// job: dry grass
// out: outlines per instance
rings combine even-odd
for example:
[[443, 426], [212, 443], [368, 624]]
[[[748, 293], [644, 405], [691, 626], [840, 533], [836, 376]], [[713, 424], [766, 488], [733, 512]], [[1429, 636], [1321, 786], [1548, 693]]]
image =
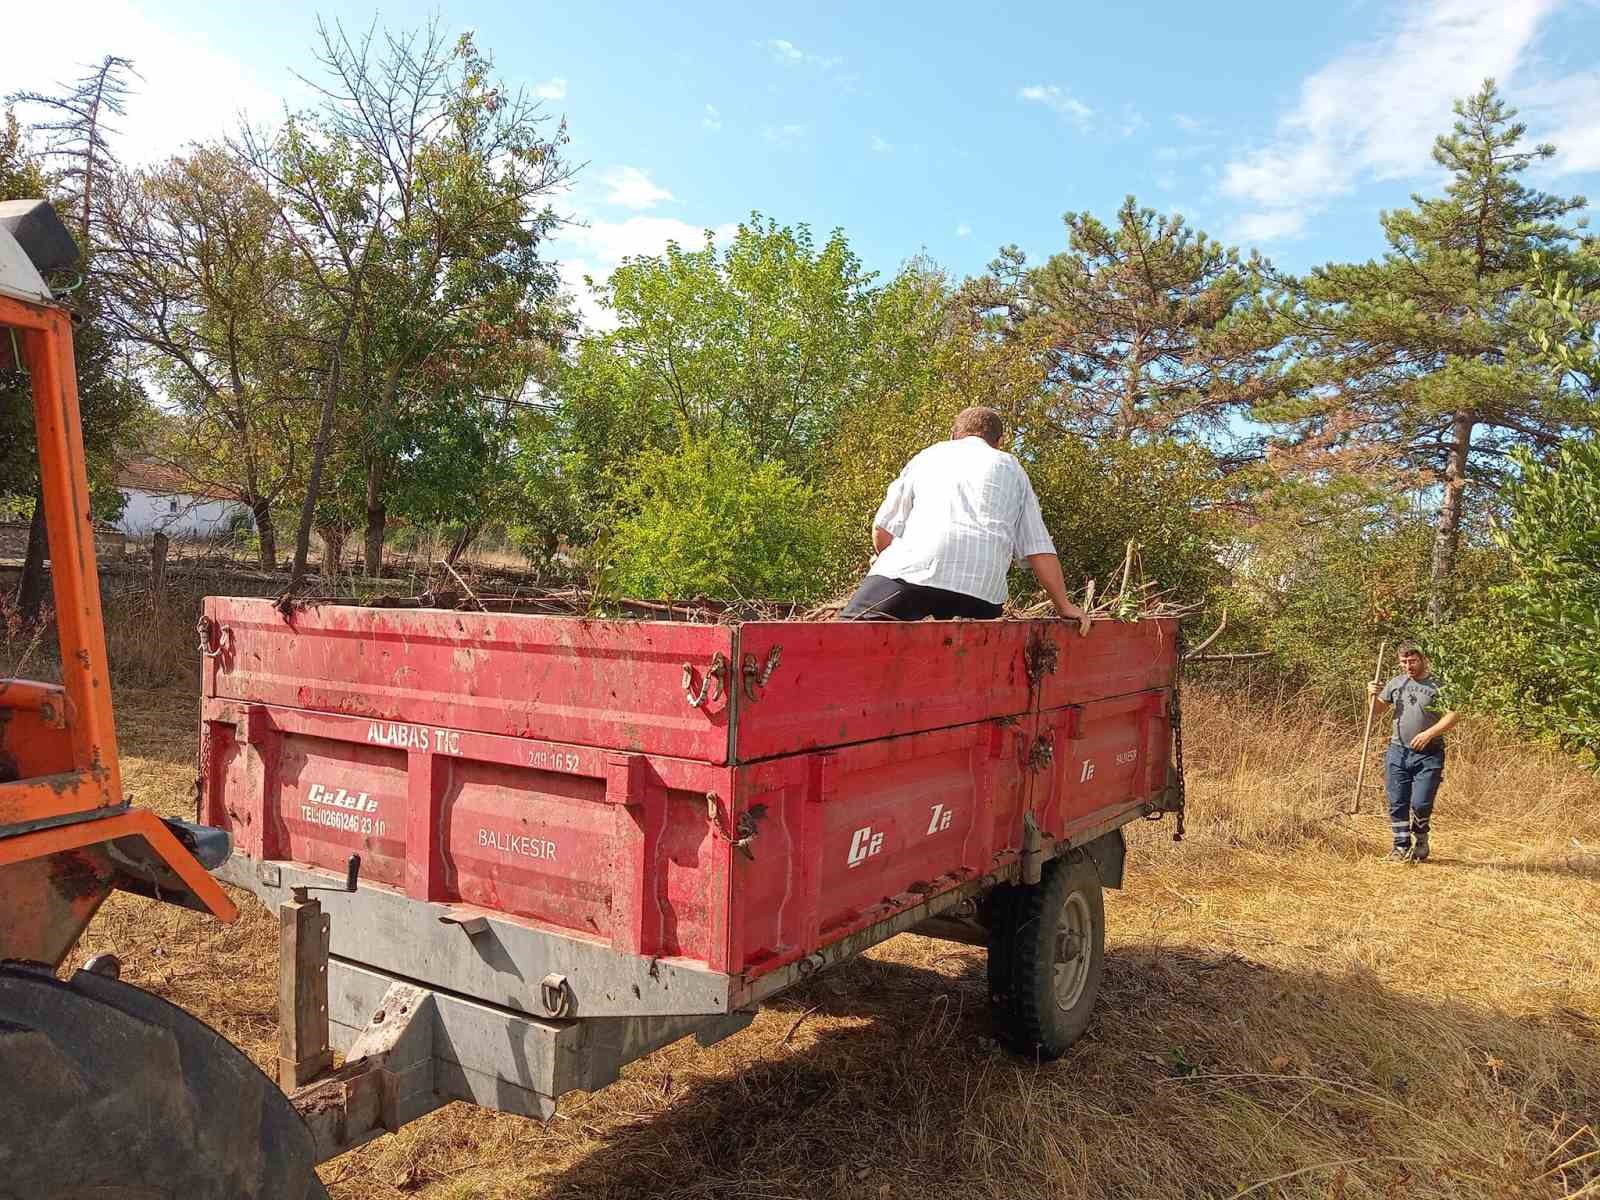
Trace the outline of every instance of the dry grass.
[[[569, 1097], [547, 1126], [455, 1106], [323, 1169], [334, 1195], [345, 1200], [678, 1197], [937, 1197], [1597, 1197], [1600, 1183], [1600, 786], [1560, 758], [1470, 726], [1456, 739], [1435, 819], [1435, 861], [1412, 869], [1380, 865], [1388, 834], [1374, 792], [1359, 818], [1333, 815], [1347, 797], [1355, 758], [1348, 729], [1306, 708], [1191, 690], [1186, 704], [1191, 814], [1189, 840], [1174, 847], [1168, 825], [1135, 828], [1126, 890], [1109, 894], [1107, 980], [1090, 1033], [1062, 1063], [1039, 1067], [1007, 1057], [987, 1039], [982, 951], [906, 935], [766, 1007], [749, 1030], [708, 1051], [686, 1041], [636, 1065], [601, 1094]], [[131, 977], [201, 1014], [264, 1062], [273, 1044], [275, 925], [252, 901], [238, 926], [219, 928], [189, 914], [118, 897], [99, 918], [83, 951], [117, 948]], [[129, 790], [172, 813], [190, 812], [195, 706], [191, 693], [121, 691], [118, 701]]]

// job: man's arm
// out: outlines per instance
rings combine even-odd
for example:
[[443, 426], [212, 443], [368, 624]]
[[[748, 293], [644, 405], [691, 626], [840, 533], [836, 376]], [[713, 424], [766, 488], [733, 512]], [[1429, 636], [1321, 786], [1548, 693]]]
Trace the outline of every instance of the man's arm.
[[881, 554], [904, 529], [914, 503], [914, 489], [911, 482], [911, 469], [915, 458], [889, 486], [884, 499], [873, 519], [872, 538], [875, 554]]
[[1420, 751], [1424, 750], [1434, 741], [1456, 725], [1459, 719], [1459, 714], [1453, 710], [1445, 712], [1433, 725], [1417, 734], [1410, 743], [1411, 749]]
[[1028, 565], [1041, 585], [1050, 597], [1062, 618], [1078, 621], [1080, 636], [1087, 636], [1093, 619], [1069, 599], [1058, 557], [1054, 552], [1027, 555]]
[[1374, 713], [1390, 707], [1390, 701], [1383, 696], [1384, 685], [1374, 681], [1368, 681], [1367, 688], [1371, 702], [1371, 707]]

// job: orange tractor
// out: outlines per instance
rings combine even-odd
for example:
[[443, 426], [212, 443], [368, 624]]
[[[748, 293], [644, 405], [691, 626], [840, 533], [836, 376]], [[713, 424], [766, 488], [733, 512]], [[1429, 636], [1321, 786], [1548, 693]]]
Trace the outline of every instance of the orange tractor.
[[62, 981], [55, 975], [106, 898], [118, 889], [210, 913], [226, 923], [237, 918], [236, 907], [209, 873], [230, 854], [227, 834], [159, 817], [124, 796], [118, 759], [74, 368], [71, 312], [55, 301], [42, 275], [77, 263], [78, 249], [49, 204], [35, 201], [0, 202], [0, 365], [24, 373], [31, 385], [60, 651], [61, 684], [0, 678], [0, 1200], [66, 1197], [321, 1197], [310, 1136], [286, 1096], [239, 1051], [207, 1026], [150, 993], [118, 981], [119, 963], [105, 954]]

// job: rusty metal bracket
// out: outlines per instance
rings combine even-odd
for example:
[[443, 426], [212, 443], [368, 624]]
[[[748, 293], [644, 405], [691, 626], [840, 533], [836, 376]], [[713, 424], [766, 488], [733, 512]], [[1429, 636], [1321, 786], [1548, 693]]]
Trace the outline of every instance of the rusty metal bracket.
[[1045, 675], [1055, 673], [1059, 666], [1060, 649], [1055, 640], [1047, 635], [1042, 627], [1036, 627], [1030, 634], [1024, 654], [1026, 672], [1031, 688], [1037, 689]]
[[235, 643], [234, 634], [231, 627], [221, 625], [203, 614], [197, 621], [196, 629], [199, 641], [198, 649], [205, 658], [226, 659], [231, 658]]
[[697, 688], [695, 684], [695, 670], [693, 664], [685, 662], [682, 667], [682, 688], [691, 707], [698, 708], [720, 699], [724, 693], [728, 670], [728, 662], [722, 651], [714, 653], [709, 667]]
[[734, 849], [740, 852], [750, 861], [754, 861], [755, 857], [750, 847], [759, 830], [759, 822], [767, 816], [767, 808], [765, 804], [756, 804], [739, 817], [736, 828], [737, 837], [732, 843]]
[[1053, 762], [1054, 754], [1054, 739], [1052, 734], [1048, 731], [1037, 736], [1029, 750], [1026, 766], [1031, 772], [1038, 772], [1044, 769]]
[[764, 665], [759, 664], [754, 654], [744, 655], [742, 671], [744, 693], [747, 699], [753, 702], [759, 699], [761, 691], [766, 687], [781, 660], [782, 646], [776, 644], [771, 647]]

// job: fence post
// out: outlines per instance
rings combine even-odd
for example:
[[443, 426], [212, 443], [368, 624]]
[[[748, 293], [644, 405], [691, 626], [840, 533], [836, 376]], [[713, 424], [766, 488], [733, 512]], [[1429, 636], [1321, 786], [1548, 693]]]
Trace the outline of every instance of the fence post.
[[166, 563], [170, 540], [164, 532], [155, 532], [151, 549], [151, 590], [154, 603], [161, 606], [165, 600], [166, 572]]

